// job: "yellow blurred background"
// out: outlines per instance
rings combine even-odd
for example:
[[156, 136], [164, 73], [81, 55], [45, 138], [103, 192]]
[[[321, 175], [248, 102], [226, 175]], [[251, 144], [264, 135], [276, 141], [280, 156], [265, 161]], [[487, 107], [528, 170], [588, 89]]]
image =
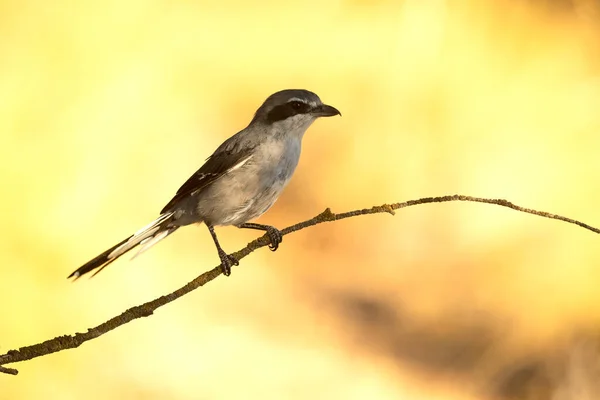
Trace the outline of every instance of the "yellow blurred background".
[[[337, 212], [423, 197], [456, 193], [507, 199], [521, 205], [562, 214], [600, 227], [600, 4], [595, 0], [552, 1], [482, 0], [355, 0], [286, 2], [226, 0], [218, 2], [184, 0], [74, 1], [5, 0], [0, 2], [0, 178], [2, 182], [0, 261], [0, 353], [61, 335], [82, 332], [131, 307], [172, 291], [219, 262], [205, 227], [182, 229], [133, 262], [120, 260], [95, 278], [71, 283], [64, 278], [80, 265], [149, 222], [221, 141], [244, 127], [264, 98], [283, 88], [307, 88], [341, 110], [344, 117], [319, 120], [305, 136], [303, 154], [294, 179], [277, 204], [259, 221], [281, 227], [312, 217], [328, 207]], [[228, 279], [222, 277], [143, 320], [137, 320], [78, 348], [13, 365], [21, 374], [0, 376], [0, 399], [514, 399], [598, 399], [600, 367], [600, 237], [570, 225], [488, 205], [447, 203], [414, 207], [389, 215], [361, 217], [319, 226], [288, 236], [276, 254], [263, 249], [243, 260]], [[231, 252], [245, 245], [256, 233], [220, 227], [221, 244]]]

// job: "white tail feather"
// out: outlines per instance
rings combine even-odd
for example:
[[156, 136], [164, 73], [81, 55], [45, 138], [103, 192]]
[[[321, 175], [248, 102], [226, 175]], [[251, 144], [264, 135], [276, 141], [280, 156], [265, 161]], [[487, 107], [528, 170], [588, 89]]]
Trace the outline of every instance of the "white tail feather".
[[[111, 252], [108, 256], [109, 259], [117, 258], [139, 244], [145, 244], [144, 246], [136, 256], [140, 254], [142, 250], [146, 250], [154, 244], [165, 237], [173, 231], [169, 229], [161, 232], [156, 236], [161, 238], [154, 241], [154, 234], [156, 234], [160, 228], [161, 224], [174, 214], [170, 212], [161, 215], [149, 224], [136, 232], [129, 240]], [[149, 242], [153, 242], [150, 245]]]
[[136, 232], [134, 233], [134, 237], [142, 234], [149, 229], [159, 225], [161, 223], [173, 215], [173, 212], [168, 212], [170, 213], [165, 213], [160, 215], [158, 218], [147, 225], [140, 229]]
[[131, 259], [132, 260], [140, 255], [154, 245], [160, 241], [165, 238], [175, 230], [173, 229], [167, 229], [160, 232], [156, 235], [143, 240], [140, 242], [141, 248], [137, 252]]

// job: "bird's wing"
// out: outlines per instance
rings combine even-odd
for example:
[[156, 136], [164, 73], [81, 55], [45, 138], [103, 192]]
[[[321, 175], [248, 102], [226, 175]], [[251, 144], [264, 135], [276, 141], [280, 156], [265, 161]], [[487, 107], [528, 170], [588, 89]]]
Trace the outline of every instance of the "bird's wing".
[[168, 211], [180, 200], [201, 190], [229, 172], [239, 168], [250, 160], [253, 148], [249, 147], [242, 150], [230, 146], [226, 146], [226, 142], [206, 160], [205, 164], [186, 181], [179, 189], [176, 194], [166, 206], [162, 209], [161, 214]]

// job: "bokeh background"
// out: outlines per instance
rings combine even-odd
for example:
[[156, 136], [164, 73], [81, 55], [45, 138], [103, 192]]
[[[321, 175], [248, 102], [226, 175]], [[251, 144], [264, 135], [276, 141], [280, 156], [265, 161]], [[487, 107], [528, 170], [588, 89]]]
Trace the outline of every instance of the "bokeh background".
[[[354, 0], [289, 2], [226, 0], [218, 2], [182, 0], [70, 1], [5, 0], [0, 2], [0, 227], [0, 353], [60, 335], [84, 331], [127, 309], [171, 291], [218, 264], [216, 252], [205, 227], [184, 228], [133, 262], [120, 260], [95, 278], [71, 283], [64, 278], [75, 268], [152, 220], [181, 184], [225, 138], [243, 128], [266, 96], [282, 88], [308, 88], [342, 111], [344, 117], [319, 120], [305, 136], [302, 158], [294, 179], [278, 203], [259, 221], [282, 227], [312, 217], [327, 208], [343, 211], [422, 197], [455, 193], [500, 198], [600, 225], [600, 2], [593, 0], [553, 1], [497, 0]], [[287, 237], [276, 254], [263, 249], [246, 258], [229, 279], [221, 278], [144, 318], [77, 348], [15, 365], [20, 376], [0, 376], [0, 398], [5, 399], [422, 399], [600, 399], [600, 237], [577, 227], [489, 205], [448, 203], [407, 208], [392, 216], [381, 214], [317, 226]], [[231, 252], [245, 245], [256, 233], [221, 227], [221, 243]]]

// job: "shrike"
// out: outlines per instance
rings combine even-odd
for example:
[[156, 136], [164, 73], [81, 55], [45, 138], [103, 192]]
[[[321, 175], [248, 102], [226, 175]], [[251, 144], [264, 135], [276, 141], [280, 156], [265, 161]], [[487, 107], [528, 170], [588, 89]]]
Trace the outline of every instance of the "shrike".
[[268, 97], [258, 109], [249, 125], [222, 143], [206, 161], [203, 166], [182, 185], [173, 198], [162, 210], [158, 218], [132, 235], [91, 260], [68, 276], [76, 279], [82, 275], [97, 269], [95, 275], [119, 257], [136, 247], [141, 246], [136, 256], [140, 254], [181, 227], [196, 223], [205, 223], [216, 246], [221, 263], [222, 273], [230, 275], [232, 265], [238, 265], [238, 261], [221, 248], [214, 227], [219, 226], [233, 225], [238, 227], [266, 231], [270, 239], [269, 248], [274, 252], [282, 241], [281, 231], [271, 226], [248, 222], [260, 216], [272, 206], [292, 177], [300, 156], [302, 138], [307, 129], [317, 118], [342, 115], [336, 108], [322, 103], [316, 94], [307, 90], [289, 89], [277, 92]]

